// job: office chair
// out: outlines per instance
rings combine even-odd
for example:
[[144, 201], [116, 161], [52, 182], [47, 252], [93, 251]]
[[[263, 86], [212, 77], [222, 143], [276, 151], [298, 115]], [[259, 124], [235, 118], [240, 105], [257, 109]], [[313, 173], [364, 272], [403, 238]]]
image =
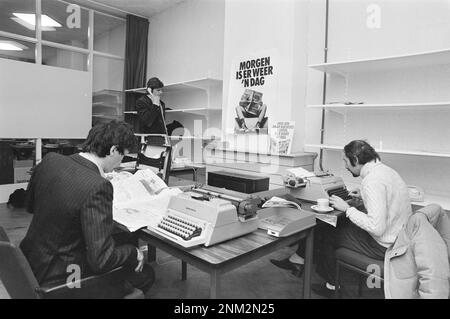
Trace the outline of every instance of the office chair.
[[[340, 248], [336, 250], [336, 267], [335, 288], [336, 286], [335, 294], [335, 298], [337, 299], [341, 298], [341, 282], [340, 278], [341, 268], [345, 268], [352, 271], [357, 272], [360, 276], [358, 286], [358, 297], [362, 297], [362, 288], [365, 282], [367, 277], [372, 276], [371, 278], [378, 280], [382, 283], [384, 282], [383, 278], [384, 270], [384, 260], [378, 260], [370, 258], [360, 253], [351, 250], [346, 248]], [[380, 270], [379, 275], [373, 272], [374, 266], [377, 267], [376, 269]]]
[[0, 278], [7, 291], [11, 298], [16, 299], [80, 299], [107, 298], [144, 299], [143, 291], [136, 289], [125, 295], [123, 291], [123, 279], [126, 271], [123, 267], [119, 267], [104, 274], [90, 276], [71, 283], [75, 285], [79, 285], [80, 288], [71, 288], [64, 282], [49, 286], [40, 286], [36, 279], [26, 258], [20, 249], [10, 242], [8, 237], [2, 227], [0, 227]]
[[171, 160], [172, 146], [165, 144], [161, 146], [157, 146], [144, 143], [141, 148], [141, 151], [137, 154], [136, 167], [135, 165], [136, 170], [141, 168], [142, 165], [154, 167], [158, 169], [157, 175], [168, 185], [169, 181], [170, 170], [171, 164]]

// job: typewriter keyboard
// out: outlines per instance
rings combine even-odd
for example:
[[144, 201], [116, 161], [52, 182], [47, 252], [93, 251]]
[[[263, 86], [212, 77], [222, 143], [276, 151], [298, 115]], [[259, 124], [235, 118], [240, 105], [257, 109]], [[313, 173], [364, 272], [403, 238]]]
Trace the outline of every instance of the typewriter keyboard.
[[206, 236], [205, 232], [206, 224], [199, 221], [195, 220], [189, 216], [182, 216], [169, 211], [155, 226], [149, 226], [149, 229], [155, 231], [166, 238], [186, 248], [204, 244], [206, 240]]
[[202, 228], [197, 225], [193, 222], [189, 221], [177, 216], [168, 215], [164, 216], [160, 223], [159, 222], [158, 227], [175, 235], [186, 241], [201, 235]]
[[353, 198], [349, 196], [349, 192], [344, 188], [339, 188], [337, 189], [329, 190], [328, 193], [329, 196], [335, 195], [341, 198], [346, 201], [351, 199]]

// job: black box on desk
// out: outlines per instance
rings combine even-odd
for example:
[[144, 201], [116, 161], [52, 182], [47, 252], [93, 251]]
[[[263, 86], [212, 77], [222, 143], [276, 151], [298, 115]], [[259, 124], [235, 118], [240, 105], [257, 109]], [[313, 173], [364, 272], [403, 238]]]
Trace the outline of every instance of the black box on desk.
[[216, 172], [208, 172], [208, 185], [231, 190], [248, 194], [263, 191], [269, 190], [269, 177], [262, 177], [253, 175], [243, 174], [225, 171], [218, 171]]

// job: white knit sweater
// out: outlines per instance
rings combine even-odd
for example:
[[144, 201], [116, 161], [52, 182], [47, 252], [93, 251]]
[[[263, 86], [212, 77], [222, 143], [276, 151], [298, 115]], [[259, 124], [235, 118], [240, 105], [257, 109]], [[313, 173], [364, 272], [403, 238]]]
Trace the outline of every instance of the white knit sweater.
[[412, 209], [407, 187], [405, 183], [396, 171], [378, 161], [366, 163], [361, 170], [362, 183], [361, 186], [361, 194], [367, 213], [362, 212], [353, 207], [347, 209], [346, 216], [355, 224], [367, 232], [381, 245], [388, 248], [394, 243], [403, 225], [412, 213]]

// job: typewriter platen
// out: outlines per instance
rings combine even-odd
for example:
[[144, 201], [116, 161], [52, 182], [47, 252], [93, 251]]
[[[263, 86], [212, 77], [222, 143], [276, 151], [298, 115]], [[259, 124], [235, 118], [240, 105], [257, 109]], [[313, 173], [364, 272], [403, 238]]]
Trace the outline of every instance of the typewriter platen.
[[[200, 188], [195, 188], [189, 191], [173, 197], [170, 200], [168, 209], [164, 217], [155, 225], [149, 225], [149, 229], [169, 239], [186, 248], [201, 245], [209, 246], [237, 237], [253, 232], [259, 227], [259, 220], [257, 216], [257, 211], [263, 199], [262, 195], [257, 196], [230, 191], [209, 186], [205, 186]], [[266, 195], [271, 197], [271, 192]]]
[[289, 187], [291, 195], [297, 198], [311, 202], [315, 202], [319, 198], [327, 198], [333, 195], [340, 197], [346, 201], [352, 201], [352, 199], [349, 195], [349, 193], [341, 177], [335, 176], [328, 174], [321, 175], [317, 175], [306, 179], [304, 184], [299, 187]]

